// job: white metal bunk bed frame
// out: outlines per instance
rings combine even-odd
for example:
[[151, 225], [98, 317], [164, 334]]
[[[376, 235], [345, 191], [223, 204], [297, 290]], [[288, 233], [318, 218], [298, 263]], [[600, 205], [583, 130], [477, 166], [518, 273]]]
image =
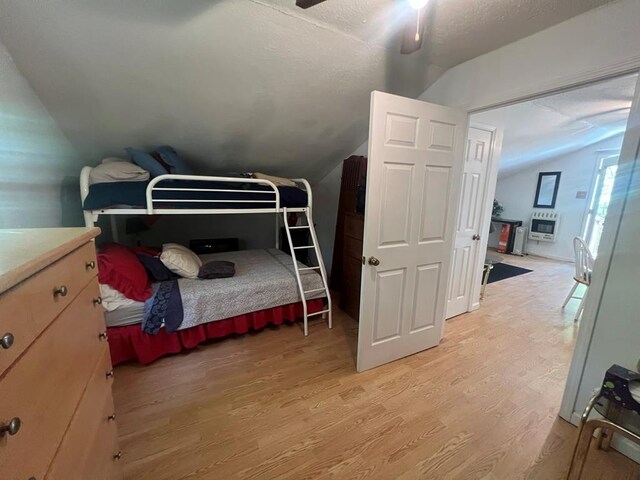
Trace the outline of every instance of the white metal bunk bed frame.
[[[250, 178], [167, 174], [152, 178], [146, 189], [146, 208], [109, 208], [93, 210], [83, 210], [86, 227], [94, 227], [100, 215], [110, 215], [112, 234], [116, 242], [118, 237], [115, 215], [177, 215], [210, 214], [276, 214], [275, 243], [279, 249], [279, 214], [282, 214], [288, 243], [293, 261], [295, 277], [302, 300], [304, 316], [304, 335], [308, 336], [308, 317], [318, 315], [327, 316], [329, 328], [332, 328], [332, 305], [325, 268], [313, 223], [312, 212], [312, 188], [306, 179], [290, 179], [305, 190], [308, 198], [306, 207], [282, 207], [280, 203], [280, 193], [276, 185], [269, 180]], [[199, 199], [162, 199], [154, 198], [154, 192], [161, 191], [245, 193], [274, 195], [273, 199], [264, 200], [248, 199], [223, 199], [219, 200]], [[198, 188], [174, 186], [156, 186], [164, 180], [237, 183], [242, 184], [254, 184], [269, 187], [269, 190], [232, 189], [228, 188]], [[154, 205], [158, 203], [208, 203], [225, 203], [236, 204], [240, 203], [265, 204], [264, 208], [222, 208], [218, 209], [204, 208], [160, 208]], [[300, 271], [319, 270], [324, 287], [305, 291], [301, 281]], [[309, 314], [306, 294], [319, 292], [324, 291], [327, 301], [327, 307], [321, 311]], [[318, 266], [299, 267], [295, 252], [300, 249], [314, 249]], [[311, 245], [293, 247], [291, 232], [294, 229], [308, 229], [311, 237]], [[81, 200], [83, 205], [89, 191], [89, 177], [92, 167], [84, 166], [81, 172], [80, 179]], [[288, 213], [303, 213], [306, 219], [307, 225], [289, 226], [287, 217]]]

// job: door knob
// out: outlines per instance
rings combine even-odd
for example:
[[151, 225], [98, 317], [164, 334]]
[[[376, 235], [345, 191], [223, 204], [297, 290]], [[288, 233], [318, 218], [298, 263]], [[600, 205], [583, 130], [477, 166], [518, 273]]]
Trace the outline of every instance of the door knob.
[[0, 346], [4, 349], [10, 349], [14, 342], [14, 337], [12, 333], [8, 332], [7, 331], [0, 339]]
[[373, 266], [377, 266], [381, 263], [380, 262], [376, 257], [370, 256], [368, 260], [369, 265]]
[[64, 297], [68, 294], [68, 290], [66, 286], [64, 285], [62, 285], [62, 286], [58, 288], [54, 288], [53, 293], [54, 298], [59, 296]]
[[21, 427], [21, 421], [19, 417], [15, 417], [10, 420], [8, 424], [0, 426], [0, 437], [7, 433], [11, 436], [17, 434]]
[[472, 240], [480, 240], [480, 235], [476, 234], [475, 233], [472, 237]]

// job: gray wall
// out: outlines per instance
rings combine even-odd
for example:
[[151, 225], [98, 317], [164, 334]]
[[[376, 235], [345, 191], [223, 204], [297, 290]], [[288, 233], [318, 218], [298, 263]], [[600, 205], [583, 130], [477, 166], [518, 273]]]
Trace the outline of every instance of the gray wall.
[[75, 151], [59, 129], [26, 80], [19, 71], [4, 46], [0, 43], [0, 228], [17, 228], [71, 226], [82, 224], [78, 182], [80, 163]]

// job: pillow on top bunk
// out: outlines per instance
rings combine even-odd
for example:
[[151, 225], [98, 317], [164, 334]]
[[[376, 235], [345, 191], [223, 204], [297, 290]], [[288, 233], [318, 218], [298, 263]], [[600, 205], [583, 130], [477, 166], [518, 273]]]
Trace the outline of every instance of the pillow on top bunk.
[[259, 179], [267, 180], [272, 182], [277, 186], [282, 186], [297, 187], [296, 183], [291, 180], [282, 177], [272, 176], [256, 172], [253, 174], [254, 178]]
[[149, 172], [139, 166], [122, 159], [112, 158], [108, 158], [103, 160], [101, 164], [91, 169], [89, 176], [89, 185], [102, 183], [125, 182], [145, 181], [149, 180]]
[[159, 156], [164, 163], [169, 166], [169, 173], [185, 175], [191, 175], [194, 173], [191, 169], [178, 155], [175, 149], [170, 146], [162, 146], [157, 148], [154, 153]]
[[160, 259], [165, 266], [174, 273], [186, 278], [197, 278], [202, 262], [198, 256], [192, 251], [181, 245], [173, 243], [163, 244], [162, 252]]
[[125, 149], [131, 161], [149, 172], [152, 178], [169, 173], [169, 169], [156, 158], [152, 155], [138, 149], [129, 147]]

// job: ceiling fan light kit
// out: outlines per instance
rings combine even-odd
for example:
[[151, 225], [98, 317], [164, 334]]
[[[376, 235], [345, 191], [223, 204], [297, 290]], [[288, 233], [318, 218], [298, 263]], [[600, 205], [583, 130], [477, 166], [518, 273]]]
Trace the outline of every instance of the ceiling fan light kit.
[[[425, 22], [425, 14], [424, 10], [430, 0], [406, 0], [408, 6], [415, 10], [415, 18], [411, 15], [406, 14], [406, 23], [402, 31], [401, 50], [401, 54], [410, 54], [419, 50], [422, 46], [424, 34]], [[324, 2], [326, 0], [296, 0], [296, 5], [304, 10]]]

